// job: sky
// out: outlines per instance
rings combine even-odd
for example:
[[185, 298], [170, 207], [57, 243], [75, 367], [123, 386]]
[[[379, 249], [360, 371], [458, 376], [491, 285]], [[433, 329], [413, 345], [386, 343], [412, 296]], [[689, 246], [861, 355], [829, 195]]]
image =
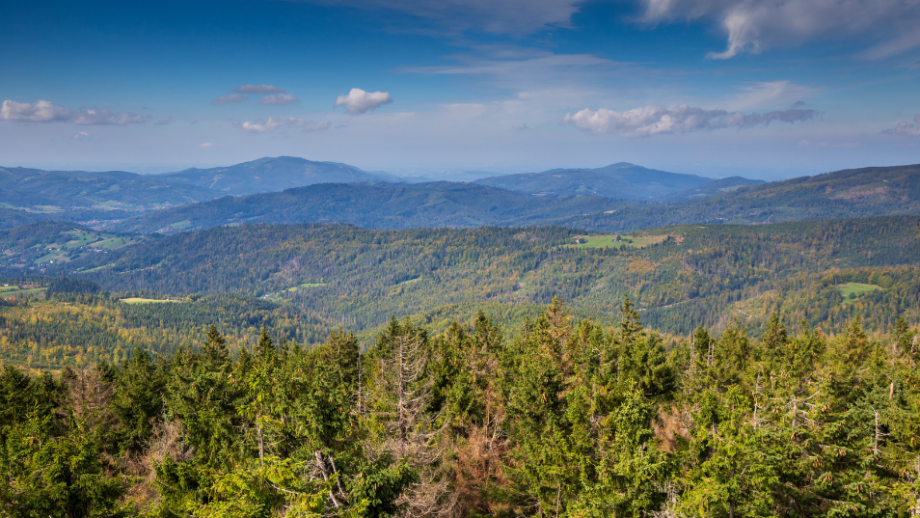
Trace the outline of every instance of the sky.
[[598, 167], [624, 161], [664, 170], [719, 178], [734, 175], [771, 180], [857, 167], [920, 164], [920, 0], [399, 0], [95, 1], [1, 0], [5, 21], [0, 53], [0, 165], [51, 169], [122, 170], [149, 173], [233, 164], [266, 156], [284, 155], [352, 164], [367, 170], [447, 178], [461, 171], [526, 172], [562, 167]]

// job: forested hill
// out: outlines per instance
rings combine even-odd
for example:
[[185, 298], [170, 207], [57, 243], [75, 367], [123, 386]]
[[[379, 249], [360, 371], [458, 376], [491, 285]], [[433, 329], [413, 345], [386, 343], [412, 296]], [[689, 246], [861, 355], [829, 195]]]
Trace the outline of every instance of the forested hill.
[[680, 174], [661, 171], [623, 162], [596, 169], [555, 169], [537, 173], [514, 174], [477, 179], [476, 183], [542, 196], [594, 195], [617, 199], [640, 201], [678, 200], [715, 194], [743, 186], [763, 183], [762, 181], [736, 177], [715, 180], [694, 175]]
[[[513, 320], [534, 304], [544, 304], [558, 295], [577, 312], [603, 319], [616, 314], [619, 298], [628, 292], [652, 326], [673, 333], [689, 333], [688, 322], [709, 326], [722, 325], [738, 316], [755, 331], [774, 310], [797, 322], [806, 321], [833, 331], [859, 313], [870, 328], [883, 327], [899, 316], [920, 321], [920, 254], [920, 218], [904, 216], [746, 226], [680, 226], [619, 235], [583, 235], [559, 227], [524, 228], [372, 230], [343, 225], [245, 225], [178, 234], [46, 266], [48, 274], [75, 274], [98, 281], [108, 290], [144, 290], [178, 296], [190, 293], [242, 293], [290, 303], [316, 312], [329, 322], [345, 318], [357, 330], [373, 329], [391, 317], [408, 315], [439, 323], [447, 307], [472, 309], [486, 303]], [[8, 268], [8, 275], [24, 271]]]
[[124, 172], [45, 171], [34, 169], [0, 167], [0, 207], [38, 212], [51, 213], [82, 211], [141, 212], [213, 199], [218, 195], [206, 188], [165, 181], [154, 177]]
[[167, 210], [120, 222], [109, 227], [112, 231], [146, 233], [159, 232], [164, 233], [242, 223], [260, 223], [345, 222], [368, 228], [471, 227], [494, 225], [517, 225], [561, 223], [577, 215], [601, 213], [624, 206], [623, 202], [592, 196], [576, 196], [547, 200], [492, 187], [464, 183], [436, 182], [416, 184], [323, 184], [243, 197], [227, 197], [205, 203]]
[[336, 182], [343, 183], [389, 180], [390, 176], [366, 172], [356, 167], [341, 163], [312, 161], [297, 157], [281, 157], [267, 157], [226, 167], [203, 169], [193, 168], [174, 173], [153, 176], [158, 180], [173, 183], [180, 183], [209, 189], [219, 193], [239, 196], [248, 194], [280, 191], [291, 188], [315, 184]]
[[673, 194], [678, 200], [668, 204], [619, 201], [596, 196], [539, 197], [482, 185], [444, 182], [416, 184], [322, 184], [275, 193], [259, 194], [237, 198], [225, 198], [204, 203], [170, 209], [119, 222], [106, 228], [115, 232], [167, 233], [249, 222], [270, 223], [345, 222], [369, 228], [456, 227], [542, 225], [558, 225], [581, 230], [619, 232], [678, 224], [761, 223], [901, 214], [920, 214], [920, 166], [861, 169], [750, 186], [718, 183], [700, 185], [701, 194], [694, 189]]

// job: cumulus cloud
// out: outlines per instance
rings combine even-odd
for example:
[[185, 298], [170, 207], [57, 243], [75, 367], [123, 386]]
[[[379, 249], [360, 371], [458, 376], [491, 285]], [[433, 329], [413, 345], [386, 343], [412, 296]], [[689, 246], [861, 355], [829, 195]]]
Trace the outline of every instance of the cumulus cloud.
[[430, 21], [440, 29], [438, 33], [443, 34], [472, 29], [494, 34], [526, 35], [547, 27], [561, 26], [565, 27], [570, 26], [570, 18], [586, 0], [379, 0], [290, 0], [326, 5], [341, 5], [370, 10], [392, 10], [401, 12]]
[[281, 118], [270, 117], [268, 120], [259, 120], [252, 122], [246, 121], [242, 123], [241, 127], [246, 131], [256, 133], [270, 132], [283, 127], [301, 129], [305, 131], [323, 131], [332, 125], [327, 121], [315, 122], [293, 117]]
[[563, 120], [563, 124], [571, 124], [578, 128], [590, 131], [597, 134], [614, 133], [630, 137], [644, 137], [662, 134], [679, 133], [735, 127], [741, 129], [768, 125], [773, 122], [793, 123], [812, 119], [817, 113], [812, 109], [795, 109], [746, 114], [742, 112], [729, 112], [725, 110], [710, 110], [682, 105], [671, 109], [660, 107], [648, 106], [627, 111], [616, 111], [605, 109], [596, 110], [584, 109], [574, 114], [567, 114]]
[[262, 98], [259, 103], [264, 105], [273, 104], [288, 104], [295, 103], [299, 101], [294, 95], [288, 94], [274, 94], [272, 95], [268, 95]]
[[913, 117], [914, 123], [907, 122], [903, 121], [898, 123], [895, 127], [884, 131], [883, 134], [900, 135], [915, 137], [920, 137], [920, 114], [918, 114]]
[[5, 100], [0, 107], [0, 119], [25, 122], [70, 122], [80, 125], [116, 125], [139, 124], [146, 122], [150, 117], [127, 113], [114, 113], [106, 109], [86, 109], [73, 111], [61, 106], [56, 105], [46, 100], [39, 100], [34, 103], [21, 103], [10, 100]]
[[353, 115], [361, 114], [385, 104], [394, 102], [388, 92], [367, 92], [358, 88], [352, 88], [348, 95], [339, 95], [336, 100], [334, 107], [345, 106], [349, 113]]
[[832, 38], [851, 39], [857, 36], [878, 43], [863, 53], [865, 58], [885, 58], [920, 46], [920, 31], [916, 30], [920, 22], [920, 3], [913, 0], [641, 0], [644, 5], [644, 21], [650, 23], [713, 20], [720, 24], [727, 35], [727, 45], [724, 51], [710, 53], [709, 57], [715, 59], [729, 59], [743, 52], [757, 53], [769, 48], [789, 44], [798, 44], [814, 38]]
[[235, 92], [243, 94], [265, 94], [282, 93], [287, 90], [270, 85], [254, 85], [248, 84], [246, 85], [241, 85], [234, 90]]
[[248, 95], [244, 94], [233, 93], [223, 96], [222, 96], [215, 100], [210, 104], [214, 105], [221, 105], [244, 102], [248, 99]]

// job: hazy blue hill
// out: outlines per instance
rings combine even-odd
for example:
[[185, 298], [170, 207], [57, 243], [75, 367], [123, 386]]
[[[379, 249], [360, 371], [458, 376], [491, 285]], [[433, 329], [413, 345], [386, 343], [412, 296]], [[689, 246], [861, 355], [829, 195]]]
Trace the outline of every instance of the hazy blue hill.
[[141, 212], [213, 199], [218, 195], [206, 188], [172, 182], [159, 178], [118, 171], [109, 172], [47, 171], [23, 168], [0, 168], [0, 206], [11, 209], [22, 209], [53, 213], [84, 209]]
[[591, 195], [627, 200], [647, 200], [661, 197], [673, 192], [699, 187], [713, 180], [703, 177], [659, 171], [623, 162], [596, 169], [555, 169], [543, 172], [499, 176], [475, 180], [475, 183], [544, 196]]
[[753, 180], [737, 176], [715, 180], [689, 189], [669, 193], [661, 198], [660, 201], [674, 201], [705, 197], [735, 190], [742, 187], [764, 184], [765, 182], [761, 180]]
[[292, 189], [276, 193], [257, 194], [241, 197], [226, 197], [208, 202], [166, 210], [119, 222], [109, 228], [117, 231], [146, 233], [157, 232], [166, 233], [242, 223], [319, 223], [342, 222], [369, 228], [466, 227], [501, 225], [549, 224], [579, 215], [601, 212], [621, 207], [623, 202], [596, 197], [576, 196], [548, 200], [483, 185], [443, 182], [418, 184], [322, 184]]
[[318, 162], [296, 157], [267, 157], [226, 167], [203, 169], [192, 168], [179, 172], [155, 176], [158, 180], [188, 184], [218, 191], [223, 194], [229, 194], [239, 196], [257, 193], [274, 192], [292, 188], [322, 183], [346, 183], [376, 181], [394, 179], [391, 175], [380, 175], [363, 171], [350, 165], [332, 162]]
[[35, 222], [40, 220], [41, 218], [27, 212], [19, 210], [15, 210], [0, 208], [0, 229], [10, 228]]

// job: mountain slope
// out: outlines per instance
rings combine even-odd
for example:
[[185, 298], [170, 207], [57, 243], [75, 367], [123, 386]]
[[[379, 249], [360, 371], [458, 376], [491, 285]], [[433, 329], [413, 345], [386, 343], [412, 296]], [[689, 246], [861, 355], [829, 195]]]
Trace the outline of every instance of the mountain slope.
[[611, 210], [622, 206], [623, 202], [597, 197], [581, 196], [558, 198], [548, 200], [487, 186], [445, 182], [420, 184], [321, 184], [274, 193], [256, 194], [243, 197], [226, 197], [204, 203], [171, 209], [120, 222], [108, 228], [119, 232], [164, 233], [243, 223], [316, 223], [345, 222], [368, 228], [461, 227], [551, 224], [574, 216]]
[[[920, 216], [902, 216], [757, 225], [685, 225], [619, 235], [630, 243], [614, 250], [612, 236], [593, 235], [592, 245], [584, 246], [583, 234], [557, 227], [371, 230], [345, 225], [247, 225], [216, 228], [161, 237], [101, 254], [90, 254], [66, 264], [49, 266], [48, 274], [79, 272], [113, 290], [150, 290], [169, 294], [234, 292], [289, 301], [335, 322], [346, 316], [359, 330], [382, 325], [392, 316], [415, 315], [430, 322], [445, 305], [501, 304], [509, 313], [559, 297], [584, 312], [604, 313], [614, 321], [622, 295], [627, 292], [643, 312], [643, 320], [668, 332], [687, 333], [695, 326], [729, 322], [733, 316], [761, 321], [777, 310], [791, 322], [807, 321], [837, 330], [856, 314], [878, 326], [908, 309], [912, 318], [920, 320], [918, 305]], [[848, 303], [840, 286], [851, 282], [881, 287]]]
[[192, 168], [183, 171], [155, 176], [159, 180], [191, 185], [214, 190], [224, 194], [239, 196], [258, 193], [274, 192], [292, 188], [322, 183], [349, 183], [388, 180], [384, 176], [366, 172], [358, 168], [340, 163], [310, 161], [302, 158], [282, 156], [283, 157], [267, 157], [226, 167], [203, 169]]
[[624, 162], [596, 169], [556, 169], [538, 173], [517, 174], [479, 179], [475, 183], [544, 196], [593, 195], [626, 200], [646, 200], [663, 196], [670, 193], [698, 187], [712, 180], [697, 176], [672, 173], [650, 169]]
[[105, 172], [61, 171], [49, 171], [21, 168], [0, 168], [0, 206], [13, 209], [47, 212], [58, 212], [85, 209], [108, 211], [120, 210], [138, 212], [214, 199], [217, 195], [208, 189], [169, 181], [159, 178], [118, 171]]

